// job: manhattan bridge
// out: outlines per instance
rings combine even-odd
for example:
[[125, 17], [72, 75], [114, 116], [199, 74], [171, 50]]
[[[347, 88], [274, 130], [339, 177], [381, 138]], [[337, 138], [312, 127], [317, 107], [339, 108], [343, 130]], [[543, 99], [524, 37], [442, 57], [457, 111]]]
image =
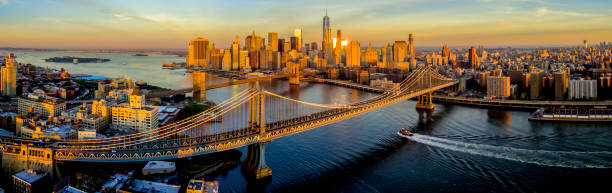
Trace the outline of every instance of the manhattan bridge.
[[351, 104], [343, 105], [317, 104], [288, 98], [268, 91], [256, 86], [241, 92], [221, 103], [203, 112], [180, 121], [154, 129], [133, 134], [104, 138], [76, 140], [76, 139], [47, 142], [34, 139], [9, 136], [0, 136], [0, 151], [5, 154], [11, 154], [32, 162], [50, 164], [56, 161], [110, 162], [125, 162], [159, 160], [183, 158], [247, 146], [248, 150], [243, 166], [258, 178], [271, 175], [271, 169], [265, 165], [265, 144], [277, 138], [295, 134], [349, 118], [418, 96], [417, 108], [434, 109], [431, 100], [431, 92], [448, 87], [456, 83], [454, 79], [444, 77], [430, 67], [421, 67], [414, 70], [395, 88], [371, 98]]

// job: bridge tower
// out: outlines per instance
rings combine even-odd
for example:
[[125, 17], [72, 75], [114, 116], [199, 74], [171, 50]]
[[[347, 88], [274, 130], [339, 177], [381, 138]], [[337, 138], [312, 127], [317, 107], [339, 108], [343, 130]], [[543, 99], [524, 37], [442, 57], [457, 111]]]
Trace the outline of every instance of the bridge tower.
[[[242, 162], [242, 166], [245, 171], [250, 175], [256, 179], [261, 179], [272, 175], [271, 169], [266, 165], [265, 160], [265, 142], [258, 143], [249, 145], [246, 157]], [[257, 133], [261, 135], [265, 135], [265, 93], [263, 93], [263, 89], [259, 88], [259, 84], [257, 81], [256, 86], [257, 89], [254, 91], [254, 97], [249, 100], [249, 116], [248, 123], [249, 131]]]
[[252, 132], [256, 132], [260, 134], [265, 134], [265, 94], [262, 89], [259, 85], [259, 82], [256, 82], [255, 87], [257, 89], [250, 94], [255, 95], [248, 101], [249, 109], [248, 127]]
[[288, 62], [287, 65], [290, 71], [289, 83], [292, 85], [299, 85], [300, 83], [300, 79], [299, 81], [300, 75], [300, 69], [299, 64], [292, 62]]
[[[432, 91], [430, 91], [423, 95], [418, 96], [418, 102], [416, 106], [416, 109], [428, 110], [432, 110], [436, 107], [435, 106], [432, 101]], [[420, 85], [425, 86], [426, 86], [426, 89], [430, 89], [432, 87], [431, 80], [431, 69], [429, 66], [425, 71], [425, 76], [422, 82], [423, 84]]]
[[206, 102], [206, 98], [205, 94], [206, 90], [205, 85], [206, 87], [205, 81], [206, 73], [202, 71], [198, 70], [196, 70], [192, 72], [193, 90], [192, 94], [193, 96], [193, 102], [196, 103], [202, 103]]

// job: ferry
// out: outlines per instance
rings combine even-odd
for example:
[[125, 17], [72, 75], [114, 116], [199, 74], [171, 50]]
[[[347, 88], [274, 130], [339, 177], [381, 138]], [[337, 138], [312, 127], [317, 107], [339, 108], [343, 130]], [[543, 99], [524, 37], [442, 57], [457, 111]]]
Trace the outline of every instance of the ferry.
[[612, 122], [612, 108], [605, 106], [597, 106], [590, 108], [579, 107], [575, 107], [547, 108], [542, 108], [533, 113], [531, 117], [527, 119], [530, 121], [550, 121], [573, 122]]
[[413, 136], [415, 135], [407, 130], [408, 129], [403, 128], [398, 132], [398, 136], [399, 135], [403, 137], [408, 137]]

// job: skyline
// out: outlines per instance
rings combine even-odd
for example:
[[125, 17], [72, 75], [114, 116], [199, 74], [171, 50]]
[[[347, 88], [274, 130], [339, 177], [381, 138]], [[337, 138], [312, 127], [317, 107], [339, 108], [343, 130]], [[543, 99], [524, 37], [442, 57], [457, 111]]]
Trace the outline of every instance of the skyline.
[[79, 49], [111, 49], [166, 48], [170, 49], [185, 48], [190, 40], [196, 37], [209, 38], [217, 47], [228, 48], [237, 34], [242, 39], [253, 31], [263, 37], [269, 32], [279, 32], [279, 38], [291, 36], [294, 29], [301, 27], [305, 43], [314, 42], [321, 43], [321, 22], [327, 6], [332, 31], [341, 29], [345, 38], [378, 47], [397, 40], [407, 40], [409, 32], [414, 34], [416, 47], [436, 47], [445, 44], [455, 47], [481, 44], [492, 47], [515, 46], [576, 46], [587, 40], [592, 44], [612, 40], [612, 26], [610, 26], [612, 6], [602, 0], [581, 3], [577, 1], [515, 0], [481, 0], [459, 1], [448, 0], [426, 1], [419, 0], [362, 2], [358, 5], [347, 1], [334, 1], [288, 2], [272, 0], [255, 2], [238, 0], [225, 2], [205, 1], [183, 1], [172, 4], [159, 1], [148, 2], [144, 7], [140, 2], [51, 0], [40, 1], [2, 0], [0, 4], [0, 18], [5, 18], [0, 23], [4, 28], [0, 36], [0, 47]]

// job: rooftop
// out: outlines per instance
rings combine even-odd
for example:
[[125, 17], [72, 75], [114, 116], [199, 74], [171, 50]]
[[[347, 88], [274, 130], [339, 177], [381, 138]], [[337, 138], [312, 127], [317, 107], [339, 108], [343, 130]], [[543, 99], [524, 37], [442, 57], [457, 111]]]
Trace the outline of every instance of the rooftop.
[[26, 182], [31, 184], [41, 179], [47, 175], [47, 174], [43, 172], [38, 172], [30, 169], [28, 170], [24, 170], [13, 175], [13, 176]]
[[150, 161], [144, 166], [143, 170], [146, 169], [150, 169], [167, 168], [175, 168], [175, 164], [174, 162], [158, 161]]
[[58, 193], [85, 193], [87, 192], [78, 189], [71, 186], [67, 186], [58, 191]]
[[128, 176], [124, 174], [114, 174], [108, 181], [104, 182], [103, 187], [103, 189], [111, 190], [117, 188], [118, 184], [119, 184], [127, 180], [128, 178]]
[[131, 185], [130, 184], [129, 190], [137, 192], [146, 192], [165, 193], [178, 193], [180, 189], [180, 185], [172, 185], [154, 182], [142, 180], [134, 180]]
[[80, 77], [80, 79], [89, 81], [98, 80], [103, 80], [108, 79], [107, 77], [103, 76], [86, 76], [84, 77]]

